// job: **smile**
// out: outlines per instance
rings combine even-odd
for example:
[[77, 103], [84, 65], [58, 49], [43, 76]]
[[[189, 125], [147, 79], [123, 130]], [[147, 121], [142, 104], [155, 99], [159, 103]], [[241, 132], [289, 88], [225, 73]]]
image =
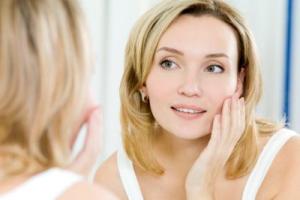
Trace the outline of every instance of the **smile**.
[[193, 110], [194, 109], [180, 108], [178, 109], [174, 108], [175, 110], [181, 112], [185, 113], [189, 113], [194, 114], [201, 113], [201, 111]]
[[171, 106], [171, 108], [175, 113], [175, 114], [181, 118], [188, 120], [191, 120], [196, 119], [202, 116], [207, 111], [201, 108], [196, 106], [178, 105], [176, 106]]

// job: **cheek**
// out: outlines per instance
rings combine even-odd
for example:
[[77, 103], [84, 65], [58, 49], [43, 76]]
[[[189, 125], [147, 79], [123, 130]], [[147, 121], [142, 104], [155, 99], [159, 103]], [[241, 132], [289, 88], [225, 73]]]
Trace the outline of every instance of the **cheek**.
[[168, 102], [170, 102], [170, 98], [172, 95], [172, 93], [170, 87], [166, 84], [156, 84], [160, 82], [156, 82], [155, 84], [151, 84], [147, 85], [147, 90], [151, 108], [152, 112], [153, 110], [154, 109], [159, 110]]
[[174, 78], [167, 76], [163, 73], [160, 72], [159, 69], [153, 69], [148, 76], [146, 82], [147, 89], [147, 93], [151, 101], [155, 101], [160, 99], [164, 99], [170, 97], [172, 93], [173, 95], [175, 90], [176, 93], [176, 78], [174, 82]]
[[234, 94], [236, 90], [236, 82], [233, 78], [233, 80], [229, 80], [221, 82], [217, 83], [219, 84], [213, 83], [207, 84], [208, 86], [204, 92], [206, 95], [208, 99], [207, 99], [212, 105], [215, 109], [215, 113], [220, 113], [222, 109], [224, 101], [229, 98], [231, 98]]

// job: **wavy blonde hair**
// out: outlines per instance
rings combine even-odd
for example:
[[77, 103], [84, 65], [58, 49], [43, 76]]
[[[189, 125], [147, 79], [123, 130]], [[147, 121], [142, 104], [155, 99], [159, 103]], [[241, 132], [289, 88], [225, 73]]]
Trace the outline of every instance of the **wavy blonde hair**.
[[158, 163], [153, 154], [152, 147], [154, 137], [157, 132], [155, 128], [155, 120], [151, 112], [149, 104], [143, 103], [140, 95], [139, 90], [145, 82], [150, 70], [159, 40], [172, 22], [182, 15], [191, 15], [199, 17], [206, 15], [210, 15], [224, 22], [228, 25], [235, 31], [238, 42], [238, 52], [239, 54], [238, 67], [240, 71], [244, 67], [245, 75], [243, 93], [246, 103], [246, 129], [241, 139], [240, 139], [227, 163], [227, 178], [236, 178], [247, 174], [252, 168], [257, 158], [258, 149], [257, 138], [260, 133], [272, 133], [283, 126], [280, 124], [274, 124], [267, 121], [255, 119], [255, 108], [261, 96], [262, 90], [262, 83], [255, 43], [251, 33], [243, 19], [237, 11], [223, 1], [217, 0], [171, 0], [167, 1], [163, 1], [151, 9], [142, 16], [135, 25], [131, 33], [127, 44], [125, 58], [125, 69], [120, 87], [121, 109], [121, 119], [123, 142], [126, 151], [130, 159], [138, 166], [146, 171], [158, 174], [163, 174], [164, 170], [162, 166]]
[[64, 166], [69, 160], [71, 146], [70, 142], [75, 124], [82, 112], [87, 88], [90, 62], [89, 44], [84, 20], [78, 4], [75, 0], [5, 0], [0, 2], [0, 160], [0, 178], [10, 177], [22, 173], [30, 173], [54, 166]]

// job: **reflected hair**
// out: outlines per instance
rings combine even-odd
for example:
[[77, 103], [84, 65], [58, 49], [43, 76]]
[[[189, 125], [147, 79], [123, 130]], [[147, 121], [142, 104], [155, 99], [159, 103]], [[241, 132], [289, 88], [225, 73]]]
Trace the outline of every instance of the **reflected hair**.
[[88, 41], [85, 24], [81, 10], [76, 0], [5, 0], [0, 2], [0, 178], [5, 178], [23, 173], [33, 173], [54, 166], [65, 166], [69, 160], [71, 148], [70, 143], [75, 123], [83, 109], [91, 64]]

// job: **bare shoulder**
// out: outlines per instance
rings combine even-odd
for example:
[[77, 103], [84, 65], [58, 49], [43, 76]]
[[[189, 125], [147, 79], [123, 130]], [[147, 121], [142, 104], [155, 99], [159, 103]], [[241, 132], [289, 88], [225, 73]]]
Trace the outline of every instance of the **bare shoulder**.
[[65, 191], [58, 199], [61, 200], [79, 200], [83, 199], [98, 200], [118, 200], [118, 198], [110, 192], [102, 187], [98, 185], [90, 183], [86, 181], [82, 181], [80, 182], [75, 184]]
[[123, 199], [127, 199], [127, 196], [123, 188], [123, 186], [119, 175], [117, 163], [117, 152], [114, 152], [108, 159], [102, 163], [100, 167], [97, 170], [95, 177], [95, 183], [96, 183], [107, 189], [117, 196], [118, 198]]
[[282, 161], [285, 166], [292, 170], [293, 169], [297, 169], [298, 167], [298, 170], [292, 172], [298, 173], [298, 174], [300, 173], [299, 169], [300, 159], [300, 135], [297, 136], [295, 136], [289, 139], [283, 147], [280, 152], [280, 156]]
[[300, 138], [299, 136], [291, 137], [293, 138], [289, 139], [280, 152], [280, 165], [282, 165], [284, 170], [282, 171], [281, 182], [282, 182], [280, 191], [275, 199], [300, 199], [300, 192], [299, 188], [300, 182], [300, 172], [299, 168], [300, 164]]

